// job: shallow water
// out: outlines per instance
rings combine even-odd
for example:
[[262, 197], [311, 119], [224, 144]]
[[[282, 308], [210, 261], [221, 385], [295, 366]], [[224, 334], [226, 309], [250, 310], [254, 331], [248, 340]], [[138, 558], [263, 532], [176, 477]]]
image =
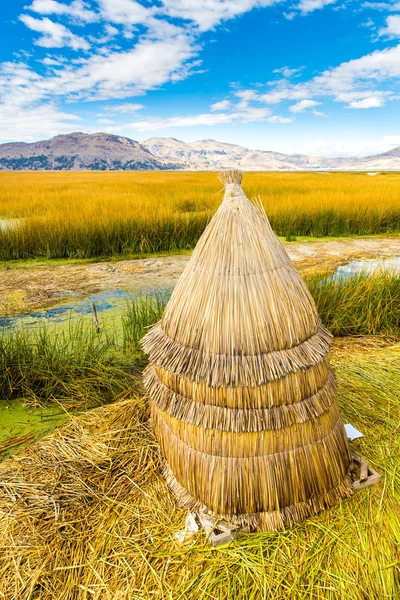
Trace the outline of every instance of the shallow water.
[[392, 257], [394, 258], [380, 259], [374, 259], [354, 261], [346, 265], [341, 265], [331, 277], [335, 279], [347, 278], [353, 275], [357, 275], [361, 273], [371, 274], [377, 271], [396, 272], [400, 272], [400, 257]]
[[[0, 328], [10, 327], [17, 328], [38, 327], [44, 325], [49, 325], [66, 323], [70, 322], [72, 318], [82, 317], [91, 318], [92, 312], [91, 303], [95, 305], [101, 326], [101, 317], [122, 314], [127, 301], [132, 300], [141, 295], [148, 294], [152, 295], [164, 292], [163, 289], [135, 292], [118, 289], [96, 293], [83, 298], [61, 303], [49, 308], [32, 312], [32, 313], [7, 317], [0, 317]], [[72, 297], [73, 293], [67, 294], [60, 294], [59, 298]]]
[[[163, 288], [137, 292], [120, 289], [104, 291], [82, 298], [71, 299], [78, 295], [73, 292], [53, 296], [60, 300], [70, 298], [70, 300], [57, 304], [52, 307], [26, 314], [9, 317], [0, 317], [0, 327], [25, 328], [38, 327], [42, 325], [65, 324], [78, 317], [92, 319], [92, 311], [91, 304], [94, 303], [99, 316], [99, 323], [106, 318], [109, 323], [115, 317], [121, 316], [127, 301], [131, 300], [146, 293], [152, 295], [169, 291]], [[338, 267], [334, 274], [329, 276], [328, 280], [344, 279], [360, 273], [372, 273], [378, 270], [400, 272], [400, 257], [383, 259], [374, 259], [354, 261]]]

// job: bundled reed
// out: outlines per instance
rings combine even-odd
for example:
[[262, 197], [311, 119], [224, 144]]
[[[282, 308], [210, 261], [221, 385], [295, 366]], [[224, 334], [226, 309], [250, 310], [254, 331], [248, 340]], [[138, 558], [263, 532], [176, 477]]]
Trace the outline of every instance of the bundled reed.
[[162, 319], [143, 338], [142, 345], [151, 362], [145, 374], [145, 384], [152, 399], [152, 424], [166, 462], [167, 481], [181, 505], [206, 511], [223, 517], [235, 524], [258, 530], [277, 530], [317, 513], [350, 494], [350, 454], [344, 429], [337, 405], [335, 376], [329, 366], [330, 334], [322, 325], [310, 293], [273, 231], [261, 206], [249, 201], [241, 187], [241, 172], [229, 171], [222, 176], [225, 187], [224, 200], [200, 239], [165, 309]]

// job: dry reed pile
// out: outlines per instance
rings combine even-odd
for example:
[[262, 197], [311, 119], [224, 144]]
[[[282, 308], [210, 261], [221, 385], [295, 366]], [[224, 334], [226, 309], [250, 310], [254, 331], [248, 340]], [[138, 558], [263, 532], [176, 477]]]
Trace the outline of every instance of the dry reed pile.
[[350, 494], [350, 455], [346, 436], [337, 405], [335, 378], [328, 361], [331, 337], [321, 324], [312, 296], [272, 230], [264, 212], [246, 198], [241, 187], [241, 172], [231, 171], [223, 174], [226, 190], [223, 202], [204, 232], [174, 290], [161, 319], [143, 338], [143, 348], [151, 360], [145, 375], [145, 383], [152, 399], [152, 424], [166, 462], [166, 478], [181, 505], [221, 515], [234, 523], [262, 531], [277, 530], [317, 513]]
[[379, 485], [356, 493], [353, 498], [314, 518], [284, 531], [244, 536], [229, 545], [214, 549], [206, 543], [204, 534], [199, 534], [192, 546], [177, 546], [173, 534], [183, 527], [187, 512], [176, 509], [161, 472], [161, 460], [155, 440], [146, 424], [149, 414], [144, 399], [137, 397], [86, 413], [12, 459], [0, 464], [0, 598], [7, 600], [150, 600], [156, 598], [171, 600], [275, 600], [366, 600], [397, 599], [400, 593], [400, 439], [398, 433], [400, 418], [400, 350], [400, 345], [352, 356], [346, 351], [334, 363], [340, 384], [339, 402], [346, 419], [363, 431], [365, 437], [355, 443], [355, 450], [367, 457], [384, 478]]

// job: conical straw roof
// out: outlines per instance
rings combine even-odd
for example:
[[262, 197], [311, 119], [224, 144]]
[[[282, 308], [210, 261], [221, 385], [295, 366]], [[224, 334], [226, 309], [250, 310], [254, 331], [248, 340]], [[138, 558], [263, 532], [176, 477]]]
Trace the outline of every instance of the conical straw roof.
[[141, 343], [151, 362], [144, 377], [151, 396], [153, 425], [167, 463], [168, 480], [182, 504], [220, 514], [259, 529], [275, 529], [289, 524], [334, 503], [338, 498], [349, 494], [348, 470], [350, 461], [347, 440], [336, 402], [336, 381], [327, 361], [332, 336], [321, 324], [312, 296], [273, 231], [263, 210], [248, 199], [241, 188], [241, 174], [235, 171], [224, 174], [225, 190], [224, 200], [201, 237], [173, 293], [160, 322], [151, 329]]

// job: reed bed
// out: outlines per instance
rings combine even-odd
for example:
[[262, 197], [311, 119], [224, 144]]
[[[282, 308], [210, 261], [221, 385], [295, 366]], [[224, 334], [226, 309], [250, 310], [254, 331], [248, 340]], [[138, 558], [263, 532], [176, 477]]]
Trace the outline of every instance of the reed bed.
[[[193, 248], [221, 200], [220, 186], [213, 173], [140, 172], [124, 173], [0, 173], [0, 219], [17, 219], [6, 228], [0, 227], [0, 260], [6, 260], [33, 257], [61, 258], [173, 251]], [[324, 175], [313, 173], [247, 173], [244, 188], [248, 196], [260, 195], [274, 231], [290, 240], [297, 236], [320, 236], [361, 235], [400, 232], [400, 204], [398, 194], [400, 174], [394, 173], [382, 174], [373, 178], [361, 173], [335, 173]]]
[[155, 317], [161, 314], [163, 303], [163, 296], [154, 295], [141, 297], [128, 303], [125, 313], [121, 315], [119, 327], [114, 330], [101, 327], [98, 331], [95, 326], [81, 318], [71, 319], [66, 328], [60, 328], [43, 325], [37, 329], [23, 330], [4, 328], [0, 333], [0, 399], [6, 401], [21, 397], [29, 405], [36, 406], [50, 404], [54, 402], [81, 408], [88, 408], [109, 402], [138, 388], [138, 377], [144, 361], [143, 356], [138, 347], [138, 342], [146, 325], [153, 323]]
[[308, 281], [308, 287], [316, 303], [317, 309], [322, 321], [334, 335], [357, 335], [392, 334], [397, 335], [400, 330], [400, 273], [395, 271], [387, 271], [378, 269], [373, 273], [362, 272], [345, 277], [336, 278], [320, 276], [313, 276]]
[[23, 453], [0, 464], [0, 598], [28, 600], [110, 600], [148, 600], [156, 598], [171, 600], [258, 600], [262, 598], [308, 600], [354, 600], [397, 599], [400, 594], [400, 439], [398, 433], [400, 418], [400, 345], [391, 348], [343, 354], [332, 360], [340, 385], [339, 399], [340, 409], [346, 420], [361, 430], [365, 437], [352, 444], [383, 475], [382, 483], [357, 493], [334, 508], [287, 530], [271, 533], [246, 535], [227, 545], [213, 550], [201, 532], [187, 547], [178, 545], [173, 535], [184, 526], [186, 511], [176, 508], [161, 473], [161, 461], [157, 445], [147, 425], [149, 414], [146, 401], [139, 396], [85, 413]]

